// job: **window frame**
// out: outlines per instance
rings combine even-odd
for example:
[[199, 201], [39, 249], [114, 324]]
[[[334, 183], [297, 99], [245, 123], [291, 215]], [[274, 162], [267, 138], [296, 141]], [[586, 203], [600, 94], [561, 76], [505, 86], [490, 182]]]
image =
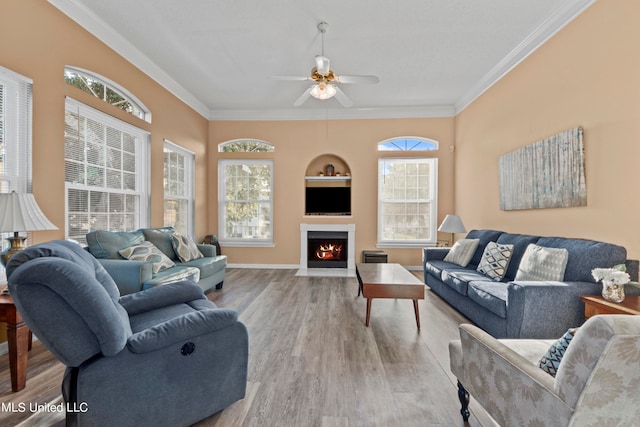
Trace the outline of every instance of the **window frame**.
[[[184, 162], [183, 166], [185, 175], [184, 190], [184, 194], [171, 194], [167, 192], [167, 186], [165, 182], [163, 193], [163, 199], [165, 203], [168, 198], [183, 200], [187, 201], [186, 226], [186, 230], [181, 230], [177, 229], [178, 232], [188, 235], [194, 238], [195, 228], [195, 153], [192, 152], [166, 139], [164, 139], [163, 154], [167, 151], [173, 152], [179, 154], [184, 158]], [[167, 166], [166, 162], [163, 160], [163, 172], [165, 171]], [[171, 224], [167, 224], [165, 217], [164, 219], [164, 226], [174, 226]], [[167, 179], [165, 174], [163, 173], [163, 181]]]
[[[377, 220], [377, 247], [402, 247], [411, 248], [416, 247], [435, 246], [437, 241], [437, 206], [438, 196], [437, 192], [438, 186], [437, 182], [438, 176], [438, 159], [434, 157], [380, 157], [378, 160], [378, 173]], [[431, 208], [429, 222], [429, 227], [431, 234], [428, 239], [383, 239], [383, 205], [386, 201], [382, 199], [383, 172], [385, 164], [390, 162], [421, 163], [429, 163], [430, 183], [429, 193], [431, 197], [425, 201], [431, 204]], [[421, 199], [413, 199], [418, 202]]]
[[[273, 159], [257, 159], [225, 158], [218, 160], [218, 237], [220, 244], [225, 246], [248, 247], [270, 247], [274, 246], [274, 233], [273, 229], [274, 223], [274, 163]], [[226, 182], [225, 167], [228, 165], [265, 165], [269, 166], [270, 174], [270, 198], [268, 201], [271, 215], [269, 223], [269, 238], [244, 238], [226, 237], [226, 211], [225, 206]]]
[[[379, 152], [408, 152], [412, 153], [421, 152], [430, 152], [439, 150], [439, 142], [436, 140], [428, 138], [412, 136], [404, 136], [400, 137], [395, 137], [379, 142], [377, 147]], [[420, 144], [425, 144], [432, 148], [419, 148], [419, 144], [408, 149], [397, 146], [390, 146], [396, 141], [416, 141]]]
[[[89, 106], [68, 96], [65, 101], [65, 119], [68, 112], [97, 121], [103, 125], [134, 135], [140, 139], [136, 150], [136, 191], [108, 188], [106, 179], [103, 186], [98, 186], [68, 182], [65, 176], [65, 238], [74, 239], [70, 236], [69, 211], [69, 189], [121, 194], [139, 195], [138, 212], [136, 220], [137, 224], [134, 229], [148, 227], [150, 220], [150, 137], [149, 132], [116, 118], [106, 113]], [[95, 230], [91, 226], [87, 232]], [[65, 169], [67, 158], [65, 154]], [[134, 230], [121, 230], [125, 232]]]

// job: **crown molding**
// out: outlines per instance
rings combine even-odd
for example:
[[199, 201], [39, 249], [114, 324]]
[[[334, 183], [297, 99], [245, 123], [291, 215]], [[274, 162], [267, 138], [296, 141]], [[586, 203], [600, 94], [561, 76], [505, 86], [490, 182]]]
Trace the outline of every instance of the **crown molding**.
[[571, 22], [585, 10], [593, 4], [597, 0], [574, 0], [564, 3], [560, 6], [552, 13], [517, 46], [484, 76], [464, 95], [455, 103], [454, 110], [454, 115], [457, 115], [514, 68], [563, 28]]
[[353, 108], [331, 109], [298, 109], [248, 110], [211, 110], [208, 120], [215, 121], [246, 121], [250, 120], [261, 121], [294, 120], [316, 120], [365, 119], [412, 118], [453, 117], [455, 112], [453, 105], [438, 105], [430, 106], [425, 106], [374, 108]]
[[85, 29], [146, 74], [205, 118], [209, 116], [209, 108], [183, 87], [127, 40], [106, 23], [77, 0], [48, 0], [48, 2]]

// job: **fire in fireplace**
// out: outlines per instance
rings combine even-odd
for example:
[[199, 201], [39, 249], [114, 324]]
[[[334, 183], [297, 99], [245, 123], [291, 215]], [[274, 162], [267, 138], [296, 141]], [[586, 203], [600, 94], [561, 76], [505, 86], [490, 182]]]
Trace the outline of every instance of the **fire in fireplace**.
[[308, 255], [307, 268], [347, 268], [347, 250], [348, 232], [308, 231], [307, 237], [308, 247]]

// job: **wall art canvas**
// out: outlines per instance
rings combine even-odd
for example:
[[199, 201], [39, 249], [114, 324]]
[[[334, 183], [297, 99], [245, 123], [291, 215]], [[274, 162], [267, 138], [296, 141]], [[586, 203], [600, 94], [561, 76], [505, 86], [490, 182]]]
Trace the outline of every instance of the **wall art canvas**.
[[500, 204], [500, 210], [515, 210], [545, 208], [559, 208], [581, 206], [586, 206], [586, 190], [584, 162], [583, 131], [581, 127], [576, 127], [504, 155], [499, 158]]

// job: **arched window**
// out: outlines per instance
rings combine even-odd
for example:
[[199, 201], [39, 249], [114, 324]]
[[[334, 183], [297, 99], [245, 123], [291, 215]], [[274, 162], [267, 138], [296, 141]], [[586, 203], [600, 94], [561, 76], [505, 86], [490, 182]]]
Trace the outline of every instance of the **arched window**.
[[273, 152], [275, 151], [274, 145], [264, 141], [252, 139], [237, 139], [221, 143], [218, 146], [218, 152]]
[[79, 68], [67, 66], [64, 72], [64, 78], [66, 83], [76, 87], [102, 100], [139, 118], [151, 123], [151, 114], [147, 108], [129, 92], [115, 83], [100, 75]]
[[394, 137], [378, 143], [378, 151], [429, 151], [438, 150], [440, 144], [436, 141], [431, 139], [416, 137]]

